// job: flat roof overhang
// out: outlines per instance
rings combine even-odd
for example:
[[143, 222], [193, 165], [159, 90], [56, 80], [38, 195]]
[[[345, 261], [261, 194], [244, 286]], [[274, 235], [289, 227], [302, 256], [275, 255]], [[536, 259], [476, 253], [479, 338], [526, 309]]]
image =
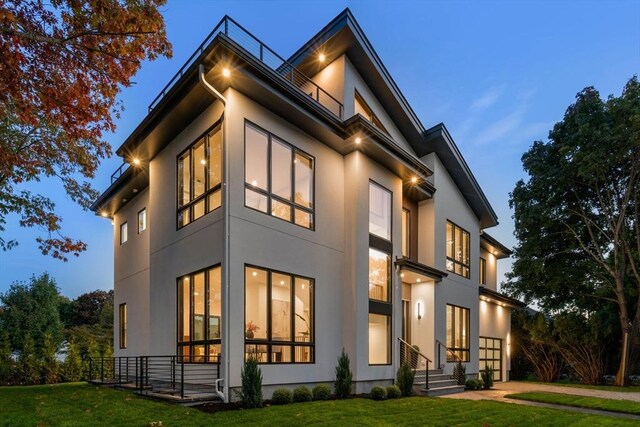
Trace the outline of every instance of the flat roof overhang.
[[448, 276], [448, 273], [439, 270], [433, 267], [405, 258], [400, 258], [395, 261], [395, 265], [399, 270], [401, 274], [402, 282], [411, 284], [431, 281], [440, 282], [443, 278]]
[[526, 304], [516, 299], [507, 296], [498, 292], [489, 289], [485, 286], [479, 286], [479, 296], [480, 300], [485, 301], [507, 307], [514, 308], [522, 308], [526, 307]]

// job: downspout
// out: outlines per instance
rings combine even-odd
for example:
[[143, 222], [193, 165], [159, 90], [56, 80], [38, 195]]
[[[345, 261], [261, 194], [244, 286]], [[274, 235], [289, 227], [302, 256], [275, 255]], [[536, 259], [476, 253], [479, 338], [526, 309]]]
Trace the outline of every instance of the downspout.
[[[230, 278], [229, 269], [229, 220], [229, 214], [230, 210], [229, 201], [229, 154], [226, 131], [227, 127], [223, 122], [223, 142], [224, 160], [223, 165], [224, 179], [222, 184], [223, 189], [224, 229], [224, 246], [223, 263], [224, 287], [223, 322], [224, 333], [223, 338], [226, 342], [224, 348], [227, 354], [222, 354], [222, 361], [218, 362], [223, 364], [223, 378], [217, 378], [215, 385], [215, 392], [223, 402], [229, 402], [224, 393], [224, 387], [220, 384], [224, 384], [224, 380], [229, 378], [229, 372], [227, 360], [227, 355], [229, 351], [228, 339], [229, 339], [228, 317], [229, 309], [229, 282]], [[223, 117], [225, 112], [227, 102], [226, 98], [209, 83], [205, 78], [204, 65], [199, 63], [199, 80], [206, 90], [220, 100], [223, 106]]]

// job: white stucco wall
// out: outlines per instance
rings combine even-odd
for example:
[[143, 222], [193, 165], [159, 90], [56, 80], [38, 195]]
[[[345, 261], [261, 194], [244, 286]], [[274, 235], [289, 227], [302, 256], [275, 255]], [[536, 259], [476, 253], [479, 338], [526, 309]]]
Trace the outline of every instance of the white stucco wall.
[[510, 339], [511, 309], [492, 303], [484, 301], [479, 301], [479, 335], [484, 337], [497, 338], [502, 339], [502, 377], [503, 381], [508, 379], [507, 373], [510, 369]]

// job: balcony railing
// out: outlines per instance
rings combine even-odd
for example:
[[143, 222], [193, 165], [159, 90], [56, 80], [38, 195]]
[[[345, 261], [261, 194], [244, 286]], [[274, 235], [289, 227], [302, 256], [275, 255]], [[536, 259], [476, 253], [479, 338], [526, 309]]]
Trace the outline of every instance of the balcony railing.
[[149, 111], [154, 109], [168, 92], [184, 74], [211, 41], [219, 34], [223, 34], [252, 56], [277, 73], [286, 81], [310, 97], [338, 118], [343, 119], [343, 106], [340, 102], [270, 48], [231, 18], [226, 15], [205, 39], [176, 74], [162, 90], [149, 106]]
[[112, 184], [116, 181], [128, 170], [130, 166], [128, 163], [124, 162], [116, 170], [111, 176], [111, 184]]

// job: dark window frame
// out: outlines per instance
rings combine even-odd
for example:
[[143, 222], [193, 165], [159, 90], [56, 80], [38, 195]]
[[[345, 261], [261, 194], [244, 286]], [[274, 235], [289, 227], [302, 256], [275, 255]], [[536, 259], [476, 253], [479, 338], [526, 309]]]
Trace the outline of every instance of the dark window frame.
[[[453, 234], [452, 232], [453, 243], [454, 257], [449, 257], [446, 253], [448, 242], [445, 242], [446, 270], [466, 279], [470, 279], [471, 265], [471, 240], [470, 233], [465, 229], [459, 226], [455, 223], [447, 219], [447, 224], [451, 224], [453, 228]], [[468, 252], [468, 256], [466, 257], [469, 261], [468, 263], [464, 263], [464, 261], [459, 261], [455, 259], [456, 237], [456, 229], [461, 230], [463, 235], [463, 241], [465, 233], [468, 237], [469, 244], [467, 248]], [[455, 269], [456, 265], [461, 266], [463, 273], [466, 267], [467, 274], [461, 274], [456, 272]], [[449, 265], [449, 261], [451, 262], [453, 267], [450, 270]], [[445, 241], [446, 239], [446, 225], [445, 227]], [[462, 258], [465, 259], [464, 253]]]
[[487, 276], [486, 259], [480, 256], [479, 261], [479, 284], [482, 285], [486, 285], [487, 283]]
[[127, 316], [128, 318], [127, 304], [122, 302], [119, 306], [118, 318], [119, 322], [119, 349], [127, 349], [128, 329], [128, 321]]
[[[479, 355], [479, 363], [484, 361], [486, 365], [488, 362], [498, 362], [498, 369], [496, 369], [495, 364], [491, 364], [492, 368], [493, 376], [494, 381], [502, 381], [502, 373], [503, 351], [503, 339], [499, 338], [484, 336], [479, 336], [479, 351], [485, 350], [485, 358], [480, 357], [480, 352]], [[495, 343], [497, 340], [500, 344], [499, 349], [499, 358], [497, 359], [493, 357], [491, 358], [486, 357], [486, 351], [490, 349], [492, 352], [496, 350]], [[492, 340], [493, 347], [488, 346], [488, 340]], [[481, 344], [483, 339], [485, 340], [485, 344], [484, 348]], [[482, 372], [482, 367], [478, 369]]]
[[[293, 145], [284, 139], [260, 126], [246, 119], [244, 125], [244, 160], [243, 169], [245, 182], [244, 201], [245, 207], [252, 210], [311, 231], [315, 231], [316, 225], [316, 182], [315, 178], [316, 166], [316, 161], [315, 157]], [[250, 183], [246, 182], [246, 164], [247, 160], [246, 137], [246, 131], [248, 125], [256, 130], [267, 135], [267, 190], [254, 186]], [[272, 140], [275, 138], [279, 144], [287, 146], [291, 151], [291, 200], [288, 200], [272, 192]], [[296, 155], [303, 157], [310, 161], [311, 167], [311, 177], [312, 181], [311, 186], [312, 196], [310, 201], [311, 207], [305, 206], [295, 202], [295, 165]], [[248, 205], [246, 195], [248, 189], [267, 198], [267, 207], [266, 212], [254, 208]], [[290, 210], [290, 215], [289, 220], [277, 216], [272, 213], [272, 203], [274, 200], [279, 203], [289, 206]], [[295, 213], [296, 209], [310, 215], [311, 215], [311, 227], [306, 227], [295, 222]]]
[[[453, 304], [447, 303], [446, 305], [452, 307], [452, 323], [451, 332], [452, 330], [451, 342], [455, 344], [457, 319], [455, 307], [462, 310], [466, 310], [467, 314], [466, 319], [467, 319], [466, 326], [467, 333], [466, 340], [466, 347], [448, 347], [448, 349], [455, 353], [460, 358], [462, 362], [470, 362], [470, 327], [471, 317], [469, 308]], [[455, 362], [456, 360], [450, 352], [447, 352], [447, 362]], [[445, 326], [450, 319], [447, 315]], [[446, 341], [448, 344], [448, 336]], [[446, 309], [445, 314], [446, 316]]]
[[[211, 159], [210, 154], [207, 149], [210, 135], [215, 132], [223, 132], [223, 116], [211, 126], [176, 156], [176, 230], [181, 229], [204, 217], [208, 214], [217, 210], [221, 207], [224, 202], [220, 194], [221, 200], [220, 206], [211, 209], [209, 197], [218, 191], [222, 192], [222, 186], [224, 179], [224, 152], [225, 148], [224, 143], [224, 134], [222, 134], [222, 151], [220, 161], [220, 166], [221, 178], [219, 183], [207, 190], [210, 184], [209, 179], [211, 163]], [[202, 194], [195, 198], [193, 197], [194, 163], [193, 149], [201, 140], [205, 148], [205, 154], [207, 165], [205, 176], [205, 190]], [[189, 154], [189, 193], [190, 201], [180, 206], [180, 202], [183, 195], [180, 190], [180, 164], [182, 157], [188, 152]], [[194, 220], [194, 206], [204, 200], [204, 214]], [[181, 212], [188, 212], [189, 220], [186, 224], [183, 224], [180, 219]]]
[[[147, 216], [147, 212], [146, 207], [143, 207], [137, 214], [137, 234], [141, 234], [143, 232], [147, 230], [148, 226]], [[140, 214], [141, 214], [144, 213], [145, 221], [145, 226], [141, 231], [140, 226]]]
[[[316, 311], [315, 298], [316, 294], [315, 283], [315, 279], [297, 274], [282, 271], [245, 263], [244, 268], [244, 321], [246, 321], [246, 275], [248, 269], [260, 270], [266, 272], [267, 282], [266, 310], [267, 320], [267, 338], [248, 338], [244, 335], [244, 345], [245, 361], [247, 357], [247, 347], [252, 346], [266, 346], [267, 350], [266, 358], [266, 362], [259, 361], [258, 364], [275, 365], [311, 365], [316, 363], [315, 350], [316, 333], [315, 332], [316, 325], [315, 318]], [[294, 337], [295, 331], [295, 308], [292, 308], [291, 315], [291, 341], [278, 341], [272, 339], [272, 273], [289, 276], [291, 280], [291, 301], [295, 301], [295, 279], [309, 280], [310, 286], [310, 302], [311, 337], [309, 342], [296, 342]], [[273, 351], [273, 346], [287, 346], [291, 348], [290, 362], [276, 362], [272, 361]], [[295, 362], [295, 353], [296, 347], [306, 348], [310, 348], [310, 361], [306, 362]]]
[[[186, 357], [185, 363], [218, 363], [221, 352], [213, 356], [207, 354], [207, 346], [221, 345], [222, 333], [222, 311], [219, 321], [220, 338], [209, 339], [209, 311], [211, 292], [210, 293], [209, 272], [219, 267], [222, 275], [222, 271], [221, 262], [217, 264], [189, 273], [176, 278], [177, 301], [177, 310], [176, 327], [177, 337], [176, 354], [182, 356], [183, 354], [181, 350], [185, 347], [189, 347], [189, 353]], [[200, 273], [204, 273], [204, 291], [205, 295], [204, 306], [204, 340], [193, 340], [194, 322], [194, 276]], [[189, 331], [190, 341], [181, 341], [182, 336], [181, 325], [182, 305], [180, 280], [189, 277]], [[205, 347], [205, 355], [199, 356], [194, 356], [193, 349], [196, 345]], [[222, 282], [221, 284], [221, 294], [222, 292]]]
[[404, 252], [405, 246], [406, 244], [406, 254], [402, 253], [402, 257], [407, 258], [411, 258], [411, 210], [403, 207], [402, 210], [402, 215], [401, 220], [406, 216], [406, 235], [402, 232], [402, 239], [401, 246], [402, 244], [401, 252]]

